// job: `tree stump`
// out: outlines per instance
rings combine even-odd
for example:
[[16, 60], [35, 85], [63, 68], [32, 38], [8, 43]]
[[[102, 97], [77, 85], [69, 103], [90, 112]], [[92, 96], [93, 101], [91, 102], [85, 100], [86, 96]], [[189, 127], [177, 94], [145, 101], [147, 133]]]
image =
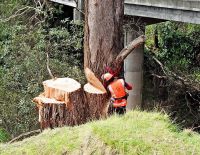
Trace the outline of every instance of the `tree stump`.
[[87, 102], [88, 105], [89, 119], [92, 120], [103, 118], [105, 118], [107, 116], [108, 100], [108, 95], [106, 91], [102, 91], [96, 88], [89, 83], [85, 84], [87, 85], [84, 85], [85, 98]]
[[87, 113], [87, 107], [86, 103], [84, 99], [84, 93], [81, 87], [75, 91], [68, 93], [68, 100], [69, 98], [66, 114], [66, 125], [75, 126], [73, 125], [78, 125], [82, 124], [86, 122], [88, 116]]
[[65, 102], [59, 101], [58, 101], [54, 99], [45, 98], [45, 97], [41, 95], [38, 97], [34, 98], [34, 100], [33, 101], [37, 103], [38, 110], [39, 114], [39, 119], [40, 127], [41, 129], [50, 128], [61, 127], [65, 125], [65, 123], [66, 107]]
[[75, 125], [78, 125], [86, 122], [86, 119], [87, 115], [85, 111], [86, 108], [84, 100], [84, 94], [80, 84], [76, 81], [72, 79], [68, 78], [59, 78], [55, 79], [47, 80], [43, 82], [44, 88], [44, 93], [34, 99], [33, 101], [36, 102], [39, 108], [39, 119], [41, 126], [42, 129], [47, 128], [62, 127], [60, 126], [67, 125], [71, 126]]

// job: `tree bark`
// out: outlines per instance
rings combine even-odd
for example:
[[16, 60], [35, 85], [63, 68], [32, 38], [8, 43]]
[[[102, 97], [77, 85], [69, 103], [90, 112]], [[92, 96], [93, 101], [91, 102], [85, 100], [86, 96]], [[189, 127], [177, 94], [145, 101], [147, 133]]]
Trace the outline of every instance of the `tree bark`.
[[100, 79], [101, 75], [105, 72], [105, 66], [109, 66], [115, 59], [120, 51], [122, 50], [123, 46], [123, 24], [124, 4], [124, 0], [85, 0], [85, 27], [84, 50], [84, 67], [92, 70], [97, 78]]
[[65, 125], [66, 107], [65, 103], [63, 102], [58, 101], [54, 100], [51, 100], [47, 98], [43, 97], [39, 96], [41, 97], [38, 97], [34, 98], [34, 102], [38, 103], [37, 104], [39, 116], [39, 119], [40, 127], [43, 131], [43, 129], [50, 128], [61, 127]]
[[102, 91], [96, 88], [89, 83], [84, 86], [85, 96], [85, 98], [87, 102], [88, 106], [88, 112], [89, 116], [88, 118], [89, 120], [93, 120], [97, 119], [104, 118], [107, 116], [108, 100], [108, 94], [104, 91]]
[[84, 93], [82, 88], [79, 89], [73, 92], [69, 93], [68, 99], [69, 97], [69, 103], [71, 104], [68, 104], [66, 112], [66, 125], [72, 126], [77, 125], [79, 125], [85, 123], [87, 121], [88, 115], [87, 106], [88, 108], [87, 102], [85, 102], [85, 98]]
[[[86, 68], [89, 68], [94, 74], [97, 79], [101, 79], [101, 75], [105, 73], [105, 67], [110, 65], [116, 58], [119, 53], [123, 47], [123, 24], [124, 4], [124, 0], [102, 0], [104, 1], [98, 0], [85, 0], [85, 21], [84, 52], [84, 65], [86, 76], [87, 78], [87, 73]], [[86, 96], [86, 98], [89, 108], [90, 119], [98, 119], [106, 116], [108, 103], [108, 96], [106, 92], [91, 91], [92, 87], [92, 82], [85, 85], [84, 89]], [[93, 82], [93, 86], [95, 85]]]

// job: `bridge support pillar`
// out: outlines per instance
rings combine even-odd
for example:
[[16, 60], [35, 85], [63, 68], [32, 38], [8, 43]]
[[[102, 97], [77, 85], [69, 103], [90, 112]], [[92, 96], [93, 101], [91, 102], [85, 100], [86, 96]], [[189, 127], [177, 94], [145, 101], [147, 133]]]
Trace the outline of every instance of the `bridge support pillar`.
[[84, 4], [83, 0], [78, 0], [77, 6], [75, 9], [74, 7], [73, 16], [74, 21], [82, 21], [83, 19], [83, 13], [82, 13], [84, 10]]
[[[143, 63], [144, 49], [144, 45], [140, 45], [140, 47], [139, 47], [126, 58], [124, 62], [124, 75], [126, 82], [127, 82], [133, 85], [133, 90], [129, 91], [128, 103], [127, 108], [128, 111], [137, 108], [135, 107], [139, 107], [140, 108], [142, 104], [142, 97], [143, 79]], [[124, 40], [125, 46], [131, 42], [133, 40], [139, 36], [137, 32], [138, 32], [137, 30], [133, 29], [131, 30], [125, 30], [125, 42]], [[143, 34], [145, 30], [146, 29], [143, 29]]]

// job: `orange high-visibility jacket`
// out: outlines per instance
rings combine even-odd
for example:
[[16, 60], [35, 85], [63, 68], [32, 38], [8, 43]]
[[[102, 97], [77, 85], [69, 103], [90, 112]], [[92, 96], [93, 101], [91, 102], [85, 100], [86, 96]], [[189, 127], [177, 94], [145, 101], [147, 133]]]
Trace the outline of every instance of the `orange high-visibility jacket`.
[[125, 85], [125, 81], [122, 79], [118, 79], [112, 82], [112, 83], [108, 85], [108, 90], [110, 91], [111, 95], [111, 97], [115, 99], [113, 103], [113, 106], [116, 107], [126, 106], [127, 104], [127, 100], [122, 97], [125, 97], [126, 96]]

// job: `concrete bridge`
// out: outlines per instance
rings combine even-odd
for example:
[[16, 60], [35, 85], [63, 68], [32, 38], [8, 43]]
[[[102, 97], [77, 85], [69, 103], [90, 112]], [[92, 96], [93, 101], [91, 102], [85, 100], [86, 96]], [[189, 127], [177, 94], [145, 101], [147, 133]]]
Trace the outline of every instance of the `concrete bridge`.
[[[145, 32], [145, 26], [147, 25], [169, 20], [172, 21], [186, 22], [189, 23], [200, 24], [200, 0], [125, 0], [124, 7], [124, 14], [132, 17], [136, 21], [140, 20], [140, 24], [144, 26], [144, 27], [139, 30]], [[136, 106], [140, 106], [142, 102], [143, 72], [143, 58], [144, 46], [142, 46], [135, 51], [135, 52], [130, 54], [126, 59], [124, 63], [124, 71], [125, 71], [124, 75], [127, 82], [133, 83], [134, 87], [133, 91], [129, 93], [128, 105], [128, 109], [132, 109]], [[84, 11], [84, 0], [77, 0], [76, 4], [74, 0], [51, 0], [51, 1], [66, 5], [74, 8], [78, 8], [79, 10]], [[138, 28], [133, 26], [131, 31], [127, 29], [125, 35], [124, 41], [126, 46], [130, 41], [138, 37]], [[74, 20], [82, 20], [82, 16], [80, 12], [74, 9]]]
[[[198, 0], [125, 0], [125, 4], [124, 11], [125, 15], [127, 15], [143, 17], [153, 18], [165, 20], [170, 20], [184, 22], [199, 24], [200, 24], [200, 1]], [[74, 0], [51, 0], [51, 1], [66, 5], [73, 7], [77, 7], [81, 10], [83, 10], [83, 5], [84, 1], [82, 0], [78, 0], [78, 4], [76, 4]]]

